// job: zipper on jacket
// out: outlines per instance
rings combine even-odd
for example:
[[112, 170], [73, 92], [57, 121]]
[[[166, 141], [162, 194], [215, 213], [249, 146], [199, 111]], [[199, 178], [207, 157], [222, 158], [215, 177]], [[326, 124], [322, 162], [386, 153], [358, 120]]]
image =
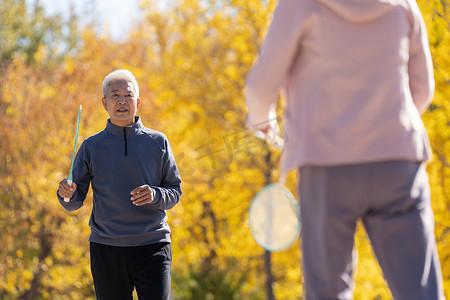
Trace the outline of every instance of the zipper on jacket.
[[127, 138], [126, 131], [126, 127], [123, 127], [124, 137], [125, 152], [125, 156], [127, 156]]

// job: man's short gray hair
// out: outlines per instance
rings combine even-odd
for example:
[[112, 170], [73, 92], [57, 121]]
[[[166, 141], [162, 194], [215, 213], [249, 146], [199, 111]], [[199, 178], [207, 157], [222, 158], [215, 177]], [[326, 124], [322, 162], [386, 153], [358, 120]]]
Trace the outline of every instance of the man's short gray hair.
[[124, 80], [133, 84], [134, 88], [134, 93], [136, 94], [136, 98], [139, 98], [139, 87], [135, 77], [134, 76], [129, 70], [124, 69], [120, 69], [112, 72], [106, 76], [103, 82], [103, 97], [106, 97], [106, 95], [108, 87], [112, 81], [119, 80]]

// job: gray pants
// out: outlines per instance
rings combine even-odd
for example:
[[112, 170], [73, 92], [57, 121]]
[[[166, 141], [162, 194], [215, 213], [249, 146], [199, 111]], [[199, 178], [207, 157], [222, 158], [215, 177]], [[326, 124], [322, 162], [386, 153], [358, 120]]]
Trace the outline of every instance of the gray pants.
[[324, 299], [352, 299], [354, 258], [353, 254], [355, 228], [358, 220], [362, 220], [379, 263], [393, 296], [396, 300], [433, 299], [444, 300], [441, 271], [434, 234], [434, 218], [430, 202], [430, 194], [428, 178], [424, 164], [407, 161], [391, 161], [387, 162], [329, 167], [305, 166], [300, 169], [299, 193], [301, 206], [303, 267], [305, 282], [306, 300]]

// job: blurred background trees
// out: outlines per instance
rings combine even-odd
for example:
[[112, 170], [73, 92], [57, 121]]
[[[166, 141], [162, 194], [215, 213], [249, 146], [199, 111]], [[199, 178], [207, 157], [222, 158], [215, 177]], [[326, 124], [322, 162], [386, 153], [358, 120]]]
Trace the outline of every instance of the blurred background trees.
[[[245, 128], [245, 108], [242, 91], [246, 74], [255, 60], [276, 2], [271, 0], [166, 1], [164, 8], [155, 1], [141, 1], [141, 7], [144, 18], [121, 40], [113, 39], [106, 33], [99, 33], [94, 26], [79, 26], [79, 17], [74, 14], [65, 21], [61, 15], [47, 15], [41, 5], [28, 6], [24, 0], [0, 0], [0, 246], [0, 299], [95, 299], [90, 271], [88, 247], [89, 228], [87, 224], [92, 204], [91, 193], [79, 211], [67, 214], [59, 204], [55, 195], [58, 183], [69, 172], [77, 107], [83, 105], [80, 141], [105, 127], [107, 115], [100, 104], [102, 78], [116, 68], [127, 68], [135, 74], [140, 85], [142, 102], [139, 113], [145, 125], [165, 133], [171, 142], [183, 180], [183, 196], [180, 204], [168, 212], [173, 241], [173, 299], [266, 299], [264, 252], [253, 239], [247, 224], [249, 206], [254, 195], [265, 183], [267, 173], [276, 181], [279, 154], [259, 142]], [[446, 297], [450, 297], [450, 163], [450, 116], [448, 100], [450, 93], [450, 14], [447, 0], [419, 1], [425, 18], [435, 66], [436, 92], [433, 104], [423, 117], [429, 132], [435, 157], [428, 167], [432, 189], [438, 247], [444, 276]], [[297, 242], [290, 249], [272, 254], [273, 293], [276, 299], [302, 299], [301, 251]], [[358, 228], [356, 244], [359, 254], [355, 299], [390, 299], [390, 294], [374, 258], [363, 229]], [[287, 185], [295, 192], [295, 174], [290, 174]]]

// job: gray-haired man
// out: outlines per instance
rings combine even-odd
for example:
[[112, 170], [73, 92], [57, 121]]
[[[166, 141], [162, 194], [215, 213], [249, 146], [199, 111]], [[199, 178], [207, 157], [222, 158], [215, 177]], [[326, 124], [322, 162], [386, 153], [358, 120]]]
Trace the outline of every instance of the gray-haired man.
[[[59, 201], [67, 211], [77, 210], [83, 205], [90, 183], [93, 190], [93, 207], [89, 224], [91, 228], [90, 243], [91, 267], [97, 299], [132, 299], [132, 291], [136, 288], [139, 299], [170, 299], [171, 263], [172, 256], [171, 251], [170, 229], [167, 220], [166, 210], [170, 209], [178, 203], [181, 195], [181, 180], [169, 142], [164, 134], [143, 126], [141, 119], [136, 114], [140, 105], [139, 88], [135, 78], [132, 73], [126, 70], [117, 70], [108, 75], [103, 82], [103, 105], [110, 117], [104, 130], [86, 139], [78, 151], [74, 164], [72, 187], [65, 179], [60, 182], [57, 194]], [[64, 202], [62, 198], [70, 198], [69, 202]]]

